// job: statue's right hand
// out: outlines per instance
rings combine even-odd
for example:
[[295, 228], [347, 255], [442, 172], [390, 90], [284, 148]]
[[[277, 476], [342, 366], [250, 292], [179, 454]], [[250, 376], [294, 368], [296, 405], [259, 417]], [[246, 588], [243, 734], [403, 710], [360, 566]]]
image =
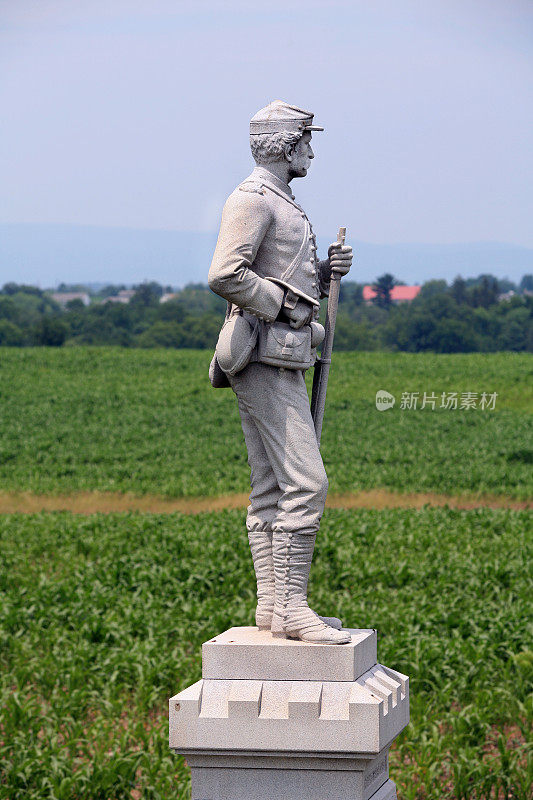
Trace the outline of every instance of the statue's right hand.
[[313, 309], [312, 305], [301, 299], [299, 299], [294, 308], [286, 309], [285, 312], [290, 321], [290, 326], [295, 329], [298, 329], [311, 322], [313, 313]]

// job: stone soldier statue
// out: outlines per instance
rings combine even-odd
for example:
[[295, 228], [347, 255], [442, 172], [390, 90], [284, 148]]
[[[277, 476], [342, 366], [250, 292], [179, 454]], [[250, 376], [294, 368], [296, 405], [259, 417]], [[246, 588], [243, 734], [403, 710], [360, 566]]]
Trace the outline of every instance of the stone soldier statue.
[[304, 379], [305, 370], [313, 365], [324, 330], [318, 322], [320, 298], [328, 295], [332, 269], [346, 275], [352, 263], [352, 248], [337, 243], [330, 245], [326, 261], [317, 260], [316, 239], [307, 216], [295, 200], [289, 185], [293, 178], [306, 176], [313, 156], [310, 132], [324, 129], [313, 125], [313, 113], [277, 100], [256, 113], [250, 123], [251, 148], [257, 167], [230, 195], [224, 207], [219, 236], [209, 274], [209, 287], [228, 301], [228, 310], [210, 372], [213, 385], [231, 385], [237, 397], [251, 472], [251, 492], [247, 518], [247, 528], [257, 581], [256, 625], [278, 636], [297, 638], [308, 642], [340, 644], [350, 642], [350, 634], [342, 630], [339, 619], [319, 617], [307, 604], [307, 586], [316, 536], [324, 508], [328, 484], [317, 441]]

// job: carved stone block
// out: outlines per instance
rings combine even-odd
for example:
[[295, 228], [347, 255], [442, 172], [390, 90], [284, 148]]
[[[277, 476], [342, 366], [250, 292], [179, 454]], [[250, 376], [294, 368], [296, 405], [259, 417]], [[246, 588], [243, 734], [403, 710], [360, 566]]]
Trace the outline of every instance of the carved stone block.
[[203, 678], [170, 700], [170, 748], [186, 757], [191, 768], [193, 800], [353, 800], [396, 800], [395, 784], [388, 777], [388, 751], [391, 743], [409, 721], [409, 678], [375, 662], [376, 631], [352, 630], [352, 643], [337, 646], [319, 645], [273, 638], [270, 633], [251, 628], [233, 628], [203, 644]]

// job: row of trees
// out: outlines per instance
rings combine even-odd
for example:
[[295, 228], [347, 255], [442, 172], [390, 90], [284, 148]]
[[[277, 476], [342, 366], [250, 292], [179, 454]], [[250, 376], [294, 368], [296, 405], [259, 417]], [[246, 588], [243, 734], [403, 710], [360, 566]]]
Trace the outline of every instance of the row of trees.
[[[43, 345], [53, 346], [86, 344], [93, 345], [109, 344], [130, 347], [150, 347], [203, 348], [211, 346], [216, 340], [226, 304], [204, 286], [190, 286], [178, 293], [177, 297], [167, 303], [160, 303], [162, 287], [155, 283], [145, 283], [136, 287], [135, 293], [128, 304], [106, 302], [105, 298], [114, 294], [122, 287], [106, 287], [101, 294], [94, 297], [95, 302], [86, 307], [80, 299], [71, 300], [64, 309], [55, 302], [48, 293], [34, 287], [11, 284], [5, 285], [0, 293], [0, 345], [16, 346]], [[65, 291], [83, 290], [84, 287], [62, 286]]]
[[[489, 275], [467, 280], [458, 277], [450, 286], [444, 281], [430, 281], [424, 284], [418, 296], [410, 303], [394, 305], [389, 294], [396, 281], [391, 275], [383, 275], [373, 284], [378, 296], [370, 306], [363, 302], [362, 285], [346, 281], [342, 282], [335, 347], [344, 350], [389, 350], [449, 352], [512, 350], [533, 352], [533, 276], [524, 276], [514, 295], [505, 301], [498, 300], [503, 291], [509, 291], [509, 282], [502, 282]], [[119, 286], [105, 287], [87, 308], [80, 300], [72, 300], [64, 310], [45, 292], [37, 288], [9, 283], [0, 292], [0, 345], [15, 346], [44, 345], [48, 346], [105, 344], [136, 347], [214, 348], [225, 309], [225, 302], [203, 285], [191, 285], [180, 291], [175, 298], [165, 303], [159, 303], [164, 288], [155, 283], [140, 284], [128, 304], [106, 302], [105, 298], [117, 293]], [[61, 287], [72, 290], [85, 287]]]

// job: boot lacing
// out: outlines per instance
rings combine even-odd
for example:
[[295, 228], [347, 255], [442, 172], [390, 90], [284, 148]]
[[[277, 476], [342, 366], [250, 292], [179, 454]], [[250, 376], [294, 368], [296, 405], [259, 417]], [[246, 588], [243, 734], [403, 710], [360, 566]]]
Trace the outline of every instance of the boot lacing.
[[[293, 556], [293, 533], [289, 532], [286, 536], [285, 542], [284, 555], [283, 623], [286, 631], [290, 633], [296, 633], [300, 635], [312, 632], [324, 631], [329, 628], [307, 604], [307, 590], [308, 576], [311, 564], [314, 541], [314, 536], [308, 553], [304, 547], [300, 553], [296, 552]], [[302, 539], [306, 534], [298, 534]], [[299, 554], [301, 558], [297, 561]], [[294, 598], [295, 602], [290, 602]]]

